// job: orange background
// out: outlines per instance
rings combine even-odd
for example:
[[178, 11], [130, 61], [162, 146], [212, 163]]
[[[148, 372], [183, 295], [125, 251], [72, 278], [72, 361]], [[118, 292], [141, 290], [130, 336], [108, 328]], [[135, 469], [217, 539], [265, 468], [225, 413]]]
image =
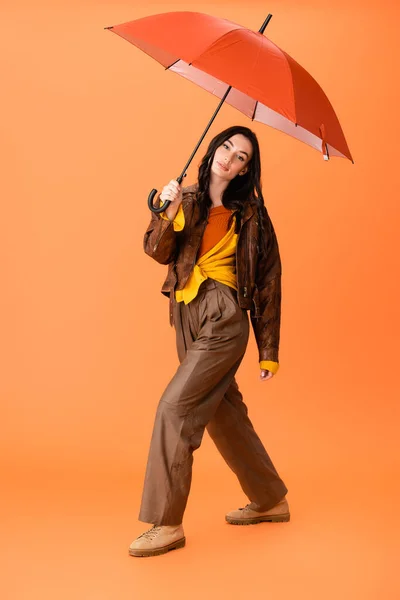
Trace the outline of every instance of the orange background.
[[[1, 278], [1, 393], [2, 541], [3, 599], [105, 600], [268, 597], [322, 599], [398, 599], [400, 591], [394, 561], [399, 519], [398, 370], [399, 348], [399, 209], [398, 200], [399, 120], [399, 11], [390, 2], [271, 2], [168, 3], [63, 1], [2, 3], [0, 36], [2, 209], [0, 244]], [[260, 123], [253, 123], [228, 105], [223, 107], [190, 166], [185, 184], [195, 182], [199, 163], [212, 136], [234, 123], [253, 127], [261, 143], [264, 197], [278, 236], [283, 266], [283, 300], [279, 374], [261, 383], [253, 331], [237, 379], [255, 427], [289, 491], [291, 523], [236, 527], [224, 523], [224, 513], [247, 503], [235, 477], [218, 454], [207, 434], [195, 456], [192, 488], [184, 520], [186, 548], [147, 560], [128, 557], [128, 545], [149, 526], [137, 520], [150, 437], [158, 399], [178, 366], [174, 333], [168, 323], [168, 300], [159, 292], [167, 269], [143, 254], [143, 234], [150, 220], [146, 196], [179, 175], [219, 100], [173, 73], [104, 28], [160, 11], [191, 10], [217, 15], [258, 30], [269, 11], [274, 15], [265, 33], [310, 72], [329, 96], [340, 120], [356, 164], [336, 157], [327, 162], [312, 148]]]

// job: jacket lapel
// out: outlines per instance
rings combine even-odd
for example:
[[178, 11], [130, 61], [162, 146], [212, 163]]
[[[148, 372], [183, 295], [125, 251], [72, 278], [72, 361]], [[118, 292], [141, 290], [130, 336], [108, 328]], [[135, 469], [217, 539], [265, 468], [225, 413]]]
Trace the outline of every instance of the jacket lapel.
[[[250, 202], [246, 204], [246, 205], [242, 221], [242, 225], [249, 219], [257, 212], [256, 204], [254, 202]], [[198, 191], [198, 184], [196, 183], [191, 185], [186, 188], [186, 191], [193, 193], [195, 197]], [[197, 212], [199, 211], [196, 211], [196, 220], [197, 218]], [[182, 204], [186, 205], [186, 201]], [[196, 205], [195, 201], [193, 204]]]
[[252, 202], [246, 205], [242, 221], [242, 225], [255, 214], [256, 210], [256, 205]]

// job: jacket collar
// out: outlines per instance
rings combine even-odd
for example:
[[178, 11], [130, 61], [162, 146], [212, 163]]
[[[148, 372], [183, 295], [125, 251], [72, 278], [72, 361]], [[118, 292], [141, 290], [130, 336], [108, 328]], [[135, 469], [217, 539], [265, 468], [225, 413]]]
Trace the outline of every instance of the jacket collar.
[[[257, 211], [256, 203], [252, 201], [246, 204], [242, 221], [242, 225], [244, 223], [254, 215]], [[191, 185], [184, 188], [185, 192], [188, 192], [193, 194], [196, 195], [198, 191], [198, 183], [195, 183]]]

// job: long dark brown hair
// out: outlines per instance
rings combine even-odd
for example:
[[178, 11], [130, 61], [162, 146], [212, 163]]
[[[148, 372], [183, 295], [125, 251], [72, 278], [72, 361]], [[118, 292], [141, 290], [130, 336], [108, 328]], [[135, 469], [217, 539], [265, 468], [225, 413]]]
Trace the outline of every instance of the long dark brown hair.
[[[252, 201], [256, 202], [260, 235], [260, 249], [261, 253], [267, 253], [267, 240], [270, 239], [273, 227], [264, 203], [262, 192], [260, 151], [257, 136], [251, 129], [243, 126], [231, 126], [218, 134], [210, 141], [207, 151], [200, 164], [198, 174], [198, 193], [196, 199], [199, 206], [199, 217], [196, 226], [208, 219], [209, 213], [212, 203], [209, 193], [210, 171], [216, 149], [232, 136], [236, 134], [241, 134], [251, 141], [253, 150], [252, 157], [247, 165], [248, 169], [244, 175], [238, 175], [230, 181], [222, 196], [222, 203], [224, 207], [234, 211], [228, 221], [228, 230], [232, 223], [232, 218], [236, 217], [235, 233], [239, 233], [246, 204]], [[266, 213], [269, 232], [266, 232], [263, 223], [263, 219]]]

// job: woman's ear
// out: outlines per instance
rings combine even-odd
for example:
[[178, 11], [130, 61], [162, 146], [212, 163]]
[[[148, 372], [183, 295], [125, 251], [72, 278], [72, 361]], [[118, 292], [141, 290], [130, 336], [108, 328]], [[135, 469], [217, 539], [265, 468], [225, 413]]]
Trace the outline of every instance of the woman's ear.
[[248, 169], [247, 165], [246, 167], [243, 168], [245, 169], [241, 169], [243, 170], [239, 172], [239, 175], [243, 175], [247, 173]]

